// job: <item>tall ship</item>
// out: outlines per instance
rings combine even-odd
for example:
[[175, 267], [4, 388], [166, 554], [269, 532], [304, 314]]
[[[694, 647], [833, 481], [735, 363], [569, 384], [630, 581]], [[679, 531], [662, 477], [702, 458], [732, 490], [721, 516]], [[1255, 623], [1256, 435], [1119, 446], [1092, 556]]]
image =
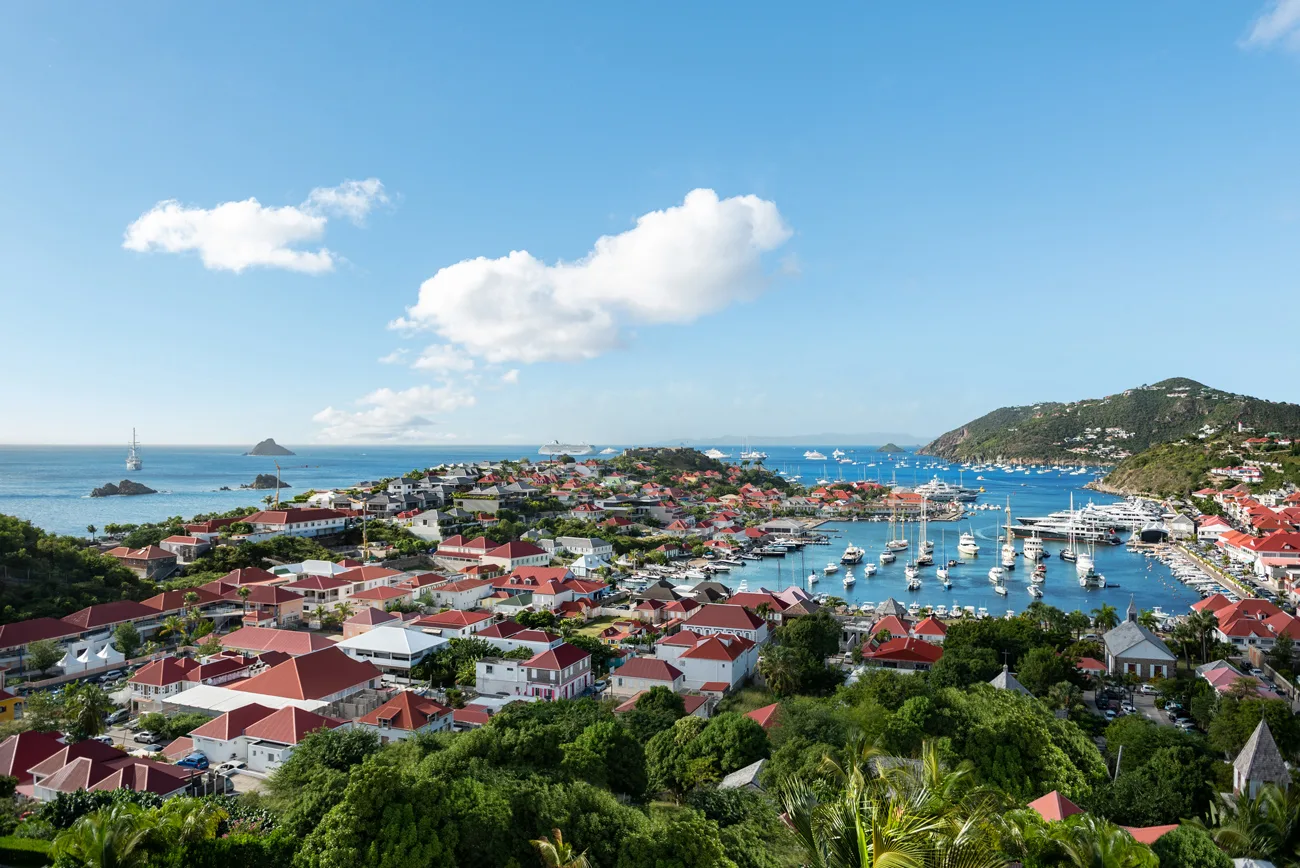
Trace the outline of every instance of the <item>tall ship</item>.
[[554, 441], [540, 447], [538, 453], [542, 455], [559, 455], [580, 456], [593, 454], [594, 450], [592, 446], [586, 443], [576, 444], [563, 444], [558, 441]]
[[135, 429], [133, 427], [132, 439], [129, 445], [127, 458], [125, 463], [127, 471], [140, 471], [142, 468], [142, 460], [139, 455], [138, 446]]

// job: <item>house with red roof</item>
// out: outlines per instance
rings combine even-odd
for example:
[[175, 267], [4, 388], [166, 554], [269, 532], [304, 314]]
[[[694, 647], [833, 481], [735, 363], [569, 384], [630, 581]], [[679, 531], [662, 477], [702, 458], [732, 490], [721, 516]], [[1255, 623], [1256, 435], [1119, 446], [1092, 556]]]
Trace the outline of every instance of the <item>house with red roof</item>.
[[[367, 688], [374, 689], [380, 685], [380, 671], [372, 662], [355, 659], [336, 646], [290, 659], [244, 681], [234, 684], [232, 689], [240, 692], [273, 696], [288, 699], [334, 702]], [[402, 628], [381, 626], [380, 630], [397, 630]]]
[[537, 655], [562, 643], [562, 638], [557, 634], [542, 630], [526, 628], [512, 620], [505, 620], [482, 628], [476, 632], [475, 638], [486, 641], [505, 653], [521, 648], [526, 648]]
[[179, 564], [188, 564], [211, 549], [211, 542], [207, 539], [193, 536], [181, 535], [172, 535], [160, 541], [159, 546], [163, 550], [175, 555]]
[[[1080, 807], [1057, 791], [1053, 791], [1029, 803], [1027, 807], [1037, 813], [1046, 822], [1060, 822], [1072, 816], [1086, 813]], [[1120, 826], [1139, 843], [1150, 845], [1164, 835], [1178, 828], [1178, 824], [1172, 824], [1148, 827], [1136, 827]]]
[[221, 598], [223, 603], [244, 607], [240, 620], [243, 625], [274, 628], [295, 627], [302, 623], [305, 604], [304, 597], [282, 587], [266, 584], [257, 584], [230, 588]]
[[567, 643], [562, 643], [538, 654], [524, 663], [528, 687], [526, 694], [549, 700], [578, 697], [589, 689], [593, 682], [590, 653]]
[[667, 661], [658, 658], [637, 656], [627, 659], [611, 673], [609, 680], [609, 693], [616, 697], [632, 696], [656, 687], [664, 687], [673, 692], [679, 692], [682, 688], [684, 673]]
[[1217, 543], [1223, 535], [1233, 530], [1231, 523], [1225, 518], [1221, 516], [1206, 516], [1199, 517], [1196, 521], [1196, 534], [1198, 541], [1203, 542]]
[[164, 763], [132, 757], [118, 748], [91, 739], [63, 747], [28, 769], [32, 777], [32, 797], [39, 801], [51, 801], [61, 793], [71, 793], [81, 790], [95, 791], [125, 788], [141, 792], [152, 792], [165, 798], [184, 793], [196, 773]]
[[920, 639], [903, 636], [890, 639], [884, 643], [864, 648], [863, 661], [864, 666], [894, 669], [906, 671], [924, 671], [930, 669], [943, 655], [942, 647]]
[[117, 560], [120, 564], [143, 578], [159, 581], [165, 578], [178, 568], [178, 559], [175, 554], [158, 546], [152, 545], [137, 549], [131, 549], [125, 546], [118, 546], [104, 553]]
[[770, 636], [767, 622], [740, 605], [720, 604], [701, 605], [689, 618], [684, 625], [687, 630], [706, 635], [725, 633], [743, 638], [756, 645], [764, 645]]
[[402, 691], [373, 711], [357, 719], [354, 724], [357, 728], [370, 730], [376, 733], [382, 743], [397, 740], [404, 740], [417, 734], [451, 730], [453, 709], [411, 691]]
[[422, 589], [419, 594], [422, 598], [427, 597], [431, 605], [438, 607], [447, 607], [459, 610], [465, 610], [477, 608], [480, 602], [494, 590], [494, 580], [489, 578], [465, 578], [445, 582]]
[[343, 722], [291, 705], [276, 709], [254, 702], [225, 713], [192, 731], [193, 750], [204, 754], [212, 765], [229, 761], [245, 761], [250, 770], [263, 773], [274, 771], [291, 755], [294, 748], [310, 733], [322, 729], [332, 729], [347, 725]]
[[764, 730], [769, 730], [777, 725], [777, 713], [780, 707], [779, 703], [775, 703], [747, 712], [745, 716], [760, 724]]
[[456, 534], [441, 541], [434, 555], [454, 569], [471, 564], [478, 564], [488, 552], [498, 547], [496, 543], [483, 536], [472, 539]]
[[550, 563], [551, 556], [549, 552], [529, 542], [513, 541], [495, 548], [484, 554], [480, 560], [482, 564], [500, 566], [504, 571], [509, 572], [522, 567], [532, 567], [545, 566]]
[[221, 637], [220, 641], [223, 648], [247, 654], [260, 654], [267, 651], [278, 651], [294, 656], [309, 654], [319, 650], [332, 647], [334, 643], [323, 635], [302, 631], [255, 627], [244, 627]]
[[284, 509], [261, 511], [245, 517], [241, 520], [253, 526], [254, 535], [263, 538], [280, 536], [316, 537], [337, 534], [346, 529], [350, 516], [348, 512], [325, 508], [290, 508]]
[[[714, 698], [696, 693], [685, 693], [681, 695], [683, 701], [684, 711], [687, 716], [694, 716], [706, 719], [710, 716], [714, 703]], [[626, 713], [635, 709], [638, 701], [644, 693], [637, 693], [630, 697], [614, 708], [613, 713], [618, 714]]]
[[344, 641], [367, 632], [377, 626], [387, 623], [400, 620], [398, 615], [372, 607], [366, 607], [344, 621], [342, 628]]
[[684, 629], [657, 642], [655, 648], [656, 657], [671, 664], [683, 673], [682, 688], [688, 690], [704, 690], [706, 685], [721, 685], [720, 691], [724, 692], [740, 684], [753, 673], [758, 661], [758, 646], [752, 641], [734, 633], [722, 632], [706, 634]]
[[443, 638], [469, 638], [481, 630], [491, 625], [493, 621], [492, 613], [480, 610], [465, 610], [452, 609], [435, 614], [422, 616], [412, 622], [412, 626]]
[[16, 734], [0, 742], [0, 776], [16, 778], [20, 792], [27, 796], [31, 795], [32, 776], [29, 770], [63, 749], [65, 745], [59, 735], [54, 733], [31, 731], [25, 731]]
[[394, 587], [385, 586], [371, 588], [353, 593], [348, 600], [355, 605], [383, 608], [412, 604], [411, 590]]
[[941, 645], [946, 637], [947, 628], [945, 623], [932, 616], [928, 616], [912, 628], [911, 635], [915, 638]]

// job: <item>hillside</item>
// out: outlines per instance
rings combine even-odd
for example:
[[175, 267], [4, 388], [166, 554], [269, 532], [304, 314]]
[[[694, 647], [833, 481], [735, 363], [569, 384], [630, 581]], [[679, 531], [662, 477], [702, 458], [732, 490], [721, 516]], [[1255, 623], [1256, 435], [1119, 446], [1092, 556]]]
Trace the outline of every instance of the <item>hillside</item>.
[[1261, 432], [1300, 433], [1300, 405], [1271, 401], [1224, 392], [1186, 378], [1174, 378], [1112, 395], [1066, 403], [1051, 402], [999, 409], [945, 434], [923, 447], [922, 453], [955, 460], [1062, 461], [1073, 463], [1113, 464], [1136, 454], [1155, 444], [1234, 431], [1238, 423]]

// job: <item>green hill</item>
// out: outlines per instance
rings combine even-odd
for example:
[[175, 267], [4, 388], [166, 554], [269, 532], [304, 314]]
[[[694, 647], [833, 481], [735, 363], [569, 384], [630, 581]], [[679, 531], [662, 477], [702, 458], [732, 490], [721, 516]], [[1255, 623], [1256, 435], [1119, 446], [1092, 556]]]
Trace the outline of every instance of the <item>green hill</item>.
[[884, 453], [900, 453], [905, 451], [903, 448], [894, 443], [891, 442], [877, 448], [877, 452]]
[[1271, 401], [1224, 392], [1186, 378], [1176, 378], [1110, 395], [1067, 403], [1048, 402], [1026, 406], [1001, 408], [945, 434], [924, 447], [921, 452], [953, 460], [1065, 461], [1072, 463], [1114, 464], [1157, 444], [1188, 438], [1199, 439], [1236, 430], [1237, 423], [1261, 433], [1276, 431], [1290, 434], [1300, 432], [1300, 405]]

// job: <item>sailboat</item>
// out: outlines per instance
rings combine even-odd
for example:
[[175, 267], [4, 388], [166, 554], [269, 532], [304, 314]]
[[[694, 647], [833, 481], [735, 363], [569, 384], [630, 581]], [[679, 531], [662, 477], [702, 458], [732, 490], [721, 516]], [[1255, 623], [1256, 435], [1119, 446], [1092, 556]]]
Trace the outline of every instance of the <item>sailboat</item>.
[[933, 543], [926, 538], [927, 525], [926, 500], [923, 496], [918, 543], [918, 551], [916, 562], [918, 566], [929, 566], [934, 564], [933, 551]]
[[1014, 539], [1011, 528], [1011, 513], [1008, 497], [1006, 509], [1006, 517], [1007, 523], [1005, 529], [1005, 540], [1001, 548], [1001, 563], [1004, 568], [1012, 571], [1015, 567], [1016, 550], [1014, 544]]
[[1067, 547], [1060, 552], [1060, 557], [1067, 562], [1077, 562], [1078, 556], [1075, 548], [1074, 529], [1076, 519], [1073, 504], [1073, 494], [1071, 491], [1070, 498], [1070, 521], [1068, 527], [1068, 536]]
[[128, 455], [126, 459], [126, 469], [129, 471], [140, 471], [142, 468], [142, 461], [139, 455], [135, 429], [133, 427], [132, 439], [129, 445]]
[[948, 582], [949, 570], [946, 555], [946, 531], [942, 531], [942, 540], [943, 544], [942, 551], [943, 565], [936, 570], [936, 577], [942, 582], [949, 586]]
[[[894, 551], [906, 549], [910, 546], [905, 534], [905, 521], [900, 521], [895, 514], [891, 513], [890, 522], [890, 529], [891, 539], [886, 542], [886, 548]], [[900, 528], [896, 528], [896, 521], [903, 526]]]
[[915, 560], [909, 560], [905, 567], [905, 574], [908, 590], [912, 591], [919, 590], [921, 586], [918, 565]]

